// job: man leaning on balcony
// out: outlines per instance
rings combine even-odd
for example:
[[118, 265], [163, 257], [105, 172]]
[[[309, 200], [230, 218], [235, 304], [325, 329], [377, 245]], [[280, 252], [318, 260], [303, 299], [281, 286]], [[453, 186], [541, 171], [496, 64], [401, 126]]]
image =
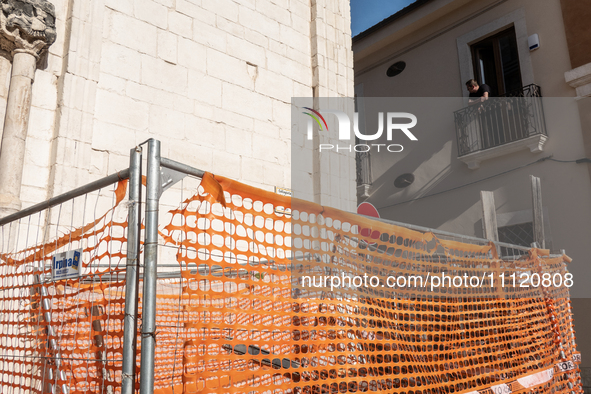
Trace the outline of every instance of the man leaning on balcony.
[[475, 79], [471, 79], [465, 83], [469, 92], [470, 92], [469, 97], [469, 106], [474, 104], [483, 102], [487, 100], [490, 95], [490, 87], [486, 84], [479, 85]]

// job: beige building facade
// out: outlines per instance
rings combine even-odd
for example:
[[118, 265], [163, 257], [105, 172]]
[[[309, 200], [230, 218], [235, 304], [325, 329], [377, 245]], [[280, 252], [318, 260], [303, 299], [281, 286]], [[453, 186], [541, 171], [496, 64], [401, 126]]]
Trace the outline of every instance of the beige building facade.
[[[2, 24], [19, 19], [16, 30], [3, 30], [0, 72], [0, 117], [6, 118], [2, 132], [0, 206], [4, 215], [47, 199], [127, 167], [130, 149], [150, 138], [162, 140], [162, 155], [198, 168], [271, 190], [275, 187], [291, 187], [291, 97], [349, 97], [353, 95], [353, 78], [349, 2], [345, 0], [124, 0], [16, 0], [3, 5]], [[37, 45], [26, 57], [30, 61], [21, 72], [16, 60], [23, 50], [9, 32], [17, 31], [25, 42]], [[355, 205], [354, 167], [352, 163], [351, 170], [350, 192], [341, 195], [344, 208]], [[324, 182], [312, 182], [319, 190], [310, 190], [310, 195], [321, 196]], [[27, 35], [32, 22], [37, 24], [38, 37]], [[35, 16], [42, 8], [46, 9], [45, 21]], [[22, 100], [11, 106], [11, 98]]]
[[[372, 97], [391, 98], [391, 104], [417, 113], [416, 141], [397, 154], [370, 152], [363, 170], [370, 175], [359, 181], [358, 198], [375, 205], [383, 218], [449, 231], [455, 233], [485, 238], [481, 191], [493, 192], [499, 239], [527, 246], [533, 236], [532, 175], [541, 179], [544, 244], [554, 253], [565, 252], [574, 259], [569, 268], [576, 278], [572, 290], [578, 346], [583, 356], [582, 367], [590, 367], [591, 342], [585, 335], [591, 327], [588, 310], [591, 265], [588, 245], [591, 235], [590, 137], [591, 133], [591, 56], [589, 50], [591, 31], [587, 22], [591, 11], [589, 2], [565, 0], [420, 0], [352, 39], [355, 64], [355, 88], [358, 106], [363, 103], [368, 133], [377, 128], [373, 112], [389, 110]], [[469, 107], [465, 82], [472, 78], [491, 86], [494, 97], [486, 105]], [[496, 134], [509, 129], [494, 125], [498, 118], [508, 123], [528, 116], [532, 119], [510, 127], [512, 135]], [[494, 104], [496, 119], [486, 113]]]

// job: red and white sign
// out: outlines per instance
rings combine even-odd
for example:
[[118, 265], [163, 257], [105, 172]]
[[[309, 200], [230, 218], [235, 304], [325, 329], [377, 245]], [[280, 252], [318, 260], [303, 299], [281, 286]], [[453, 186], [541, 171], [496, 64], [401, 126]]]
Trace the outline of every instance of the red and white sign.
[[363, 215], [377, 218], [381, 218], [378, 211], [372, 204], [367, 202], [360, 203], [357, 209], [357, 213]]

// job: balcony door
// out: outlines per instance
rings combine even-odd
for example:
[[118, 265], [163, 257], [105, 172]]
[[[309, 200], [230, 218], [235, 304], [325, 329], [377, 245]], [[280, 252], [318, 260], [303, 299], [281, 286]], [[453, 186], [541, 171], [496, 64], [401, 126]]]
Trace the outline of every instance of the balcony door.
[[521, 73], [520, 69], [515, 30], [512, 26], [511, 28], [473, 44], [471, 48], [475, 78], [482, 84], [487, 84], [491, 89], [491, 96], [501, 96], [518, 89], [522, 87]]

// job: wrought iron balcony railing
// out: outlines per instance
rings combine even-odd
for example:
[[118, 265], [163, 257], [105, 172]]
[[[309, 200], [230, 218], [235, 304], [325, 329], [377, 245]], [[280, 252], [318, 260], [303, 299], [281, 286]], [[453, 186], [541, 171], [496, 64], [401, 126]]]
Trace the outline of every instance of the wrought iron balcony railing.
[[541, 96], [541, 90], [539, 86], [532, 84], [515, 91], [510, 92], [500, 97], [491, 98], [479, 104], [474, 104], [455, 112], [455, 120], [458, 149], [458, 158], [469, 154], [507, 144], [541, 134], [547, 135]]

